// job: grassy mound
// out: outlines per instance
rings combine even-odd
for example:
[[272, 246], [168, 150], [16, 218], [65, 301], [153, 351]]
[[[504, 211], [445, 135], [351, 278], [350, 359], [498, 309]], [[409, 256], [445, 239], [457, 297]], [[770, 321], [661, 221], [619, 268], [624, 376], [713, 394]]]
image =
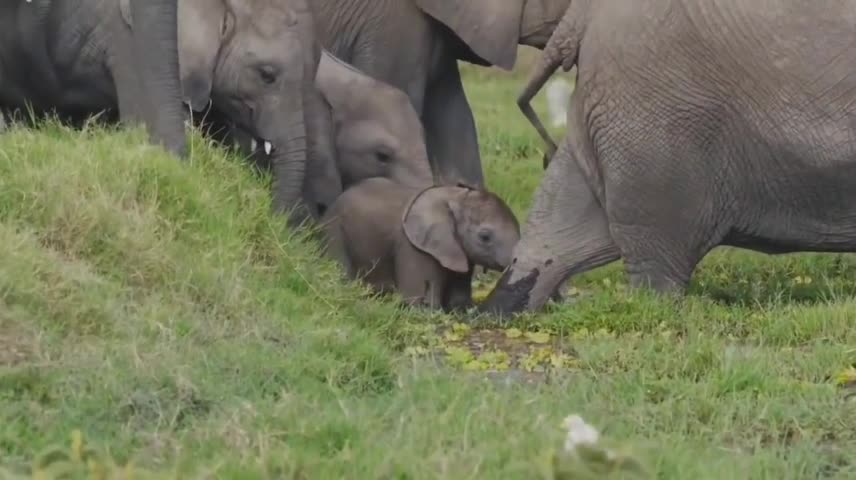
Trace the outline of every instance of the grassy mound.
[[[576, 411], [603, 431], [604, 437], [628, 449], [659, 478], [852, 478], [856, 471], [856, 403], [847, 400], [856, 352], [855, 258], [851, 255], [796, 255], [777, 258], [732, 251], [714, 252], [699, 269], [689, 296], [674, 302], [627, 290], [620, 264], [575, 279], [576, 301], [492, 330], [456, 326], [438, 334], [433, 330], [456, 319], [401, 308], [391, 300], [371, 299], [363, 287], [342, 282], [334, 265], [320, 256], [308, 233], [291, 231], [270, 213], [267, 183], [234, 158], [194, 137], [192, 161], [183, 164], [145, 144], [141, 132], [73, 131], [49, 124], [37, 131], [16, 129], [0, 136], [0, 466], [26, 474], [32, 461], [53, 446], [68, 447], [75, 430], [121, 465], [131, 461], [166, 478], [209, 475], [224, 478], [557, 478], [549, 454], [562, 443], [561, 419]], [[523, 219], [540, 176], [540, 141], [513, 105], [522, 77], [483, 70], [467, 70], [469, 93], [477, 116], [489, 186], [506, 198]], [[524, 342], [529, 356], [516, 363], [501, 359], [499, 353], [520, 351]], [[82, 455], [78, 439], [69, 455]]]
[[[145, 145], [139, 135], [93, 130], [78, 134], [50, 124], [38, 132], [17, 129], [0, 137], [0, 363], [5, 370], [0, 385], [4, 407], [0, 413], [0, 445], [6, 458], [24, 458], [57, 439], [55, 435], [77, 426], [107, 439], [120, 456], [169, 432], [209, 418], [227, 399], [273, 400], [294, 391], [324, 397], [332, 388], [347, 395], [371, 395], [389, 391], [396, 383], [390, 347], [396, 344], [394, 325], [400, 313], [391, 305], [365, 302], [361, 291], [340, 282], [333, 265], [319, 257], [316, 244], [304, 234], [289, 233], [269, 212], [269, 195], [264, 183], [238, 162], [196, 140], [193, 160], [185, 166]], [[228, 434], [212, 452], [228, 448]], [[148, 431], [143, 438], [127, 429]]]

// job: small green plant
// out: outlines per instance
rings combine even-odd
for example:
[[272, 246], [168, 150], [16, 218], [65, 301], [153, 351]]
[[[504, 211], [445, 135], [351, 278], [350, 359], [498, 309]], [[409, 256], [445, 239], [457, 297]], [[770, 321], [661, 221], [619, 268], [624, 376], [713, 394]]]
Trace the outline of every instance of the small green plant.
[[117, 464], [112, 457], [86, 444], [81, 431], [75, 429], [71, 435], [70, 446], [64, 448], [59, 446], [51, 447], [40, 453], [33, 462], [29, 472], [13, 472], [7, 468], [0, 467], [0, 480], [160, 480], [170, 480], [182, 478], [175, 474], [158, 473], [141, 468], [129, 463], [122, 465]]

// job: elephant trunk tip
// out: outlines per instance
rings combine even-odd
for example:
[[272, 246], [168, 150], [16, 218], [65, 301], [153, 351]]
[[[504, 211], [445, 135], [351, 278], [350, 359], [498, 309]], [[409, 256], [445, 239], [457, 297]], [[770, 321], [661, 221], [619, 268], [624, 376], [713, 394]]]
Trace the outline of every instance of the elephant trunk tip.
[[540, 272], [538, 269], [533, 269], [529, 274], [513, 283], [509, 283], [512, 275], [512, 270], [506, 270], [495, 287], [478, 309], [479, 313], [483, 313], [497, 316], [510, 315], [523, 312], [527, 309], [530, 302], [530, 295], [537, 282]]

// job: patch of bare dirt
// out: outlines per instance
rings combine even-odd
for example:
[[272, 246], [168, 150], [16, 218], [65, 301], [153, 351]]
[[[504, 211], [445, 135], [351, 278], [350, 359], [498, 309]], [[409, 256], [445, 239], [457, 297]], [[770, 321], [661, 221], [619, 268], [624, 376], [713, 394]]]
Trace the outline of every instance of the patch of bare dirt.
[[578, 367], [578, 354], [567, 341], [545, 331], [525, 331], [514, 328], [494, 328], [474, 329], [467, 325], [458, 323], [449, 326], [439, 327], [431, 337], [426, 340], [427, 345], [407, 349], [412, 356], [432, 356], [443, 364], [454, 369], [479, 373], [489, 378], [505, 383], [532, 383], [549, 381], [556, 374], [573, 371]]

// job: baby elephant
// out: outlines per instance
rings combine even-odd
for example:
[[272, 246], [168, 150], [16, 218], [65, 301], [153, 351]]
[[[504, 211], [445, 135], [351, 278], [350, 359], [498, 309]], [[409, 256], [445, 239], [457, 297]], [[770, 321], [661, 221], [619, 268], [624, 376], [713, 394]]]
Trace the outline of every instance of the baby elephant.
[[409, 187], [382, 177], [375, 177], [358, 182], [341, 194], [321, 220], [327, 241], [327, 253], [339, 261], [351, 279], [362, 278], [376, 290], [382, 292], [397, 290], [410, 305], [423, 305], [450, 311], [472, 306], [471, 279], [475, 265], [502, 271], [511, 261], [513, 249], [520, 237], [520, 227], [511, 209], [494, 193], [463, 185], [433, 186], [426, 188]]

